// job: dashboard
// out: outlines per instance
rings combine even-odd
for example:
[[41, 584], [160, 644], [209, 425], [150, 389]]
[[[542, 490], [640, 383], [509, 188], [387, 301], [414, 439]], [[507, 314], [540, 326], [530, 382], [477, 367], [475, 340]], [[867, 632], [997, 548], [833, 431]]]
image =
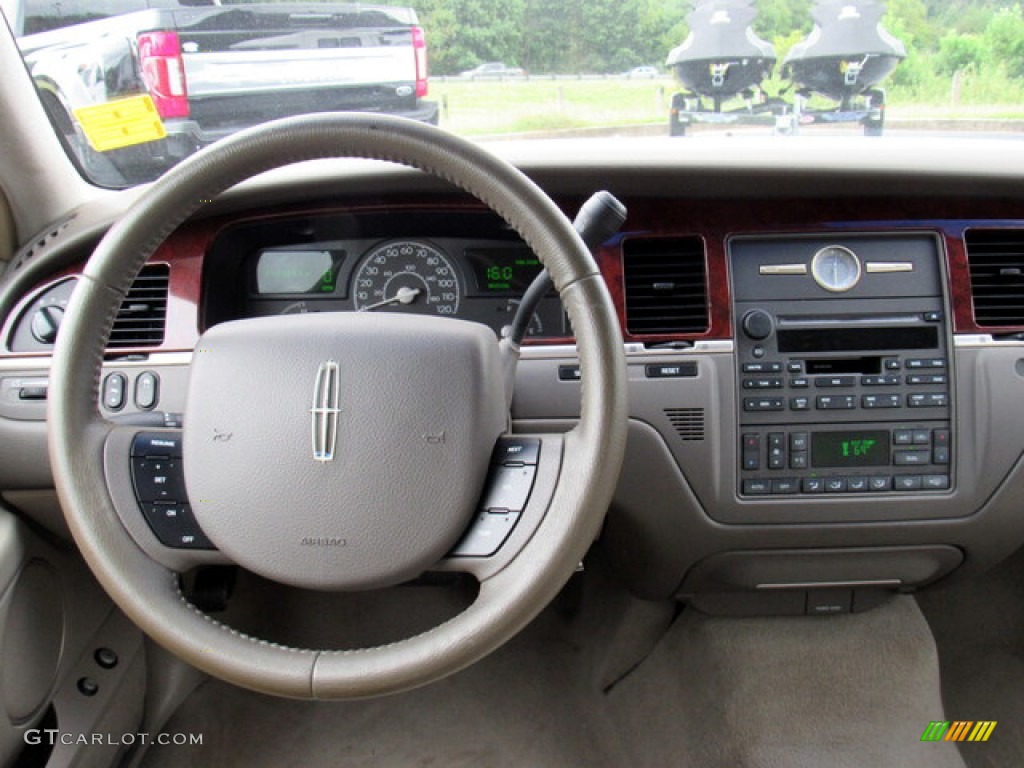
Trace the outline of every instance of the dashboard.
[[[590, 192], [607, 187], [629, 208], [624, 228], [595, 252], [621, 322], [627, 355], [631, 422], [625, 467], [601, 538], [610, 561], [634, 593], [651, 597], [682, 596], [713, 612], [805, 612], [811, 595], [825, 594], [827, 610], [858, 610], [887, 589], [911, 589], [997, 561], [1024, 543], [1024, 408], [1024, 197], [1011, 179], [839, 165], [784, 170], [742, 165], [712, 169], [636, 155], [635, 162], [607, 163], [597, 149], [589, 165], [548, 156], [519, 163], [571, 217]], [[479, 203], [409, 172], [356, 169], [340, 177], [332, 164], [320, 176], [297, 175], [231, 193], [170, 236], [147, 265], [118, 315], [98, 397], [106, 416], [142, 426], [181, 427], [190, 357], [203, 330], [245, 318], [297, 313], [398, 312], [459, 318], [484, 324], [500, 335], [541, 266], [527, 244]], [[51, 486], [44, 444], [47, 357], [81, 264], [110, 220], [84, 211], [63, 229], [55, 225], [18, 256], [0, 298], [5, 320], [0, 358], [0, 444], [0, 480], [9, 503], [45, 518], [44, 492]], [[581, 378], [570, 328], [556, 296], [548, 295], [530, 326], [516, 380], [512, 427], [534, 433], [565, 431], [579, 414]]]

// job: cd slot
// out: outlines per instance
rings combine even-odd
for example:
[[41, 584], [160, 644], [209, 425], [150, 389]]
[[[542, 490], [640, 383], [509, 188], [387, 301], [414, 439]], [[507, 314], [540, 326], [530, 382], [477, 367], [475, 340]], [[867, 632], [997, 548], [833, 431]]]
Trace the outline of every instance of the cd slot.
[[869, 356], [867, 357], [832, 358], [815, 359], [810, 357], [804, 361], [805, 371], [807, 375], [830, 374], [877, 374], [882, 372], [882, 356]]

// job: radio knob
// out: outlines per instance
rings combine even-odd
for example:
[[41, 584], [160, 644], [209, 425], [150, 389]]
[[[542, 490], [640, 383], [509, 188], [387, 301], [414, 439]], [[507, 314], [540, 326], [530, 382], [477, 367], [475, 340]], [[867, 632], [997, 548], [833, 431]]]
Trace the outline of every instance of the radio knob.
[[748, 312], [743, 316], [741, 323], [741, 327], [744, 333], [750, 338], [754, 340], [762, 340], [771, 335], [774, 325], [772, 316], [764, 310], [755, 309]]

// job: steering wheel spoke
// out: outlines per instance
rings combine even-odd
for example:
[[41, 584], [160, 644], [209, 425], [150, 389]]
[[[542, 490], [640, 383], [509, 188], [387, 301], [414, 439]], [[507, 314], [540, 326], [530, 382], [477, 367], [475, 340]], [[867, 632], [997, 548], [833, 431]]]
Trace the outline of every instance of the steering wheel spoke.
[[185, 487], [181, 447], [182, 429], [154, 429], [112, 424], [103, 445], [104, 475], [108, 491], [119, 521], [134, 541], [152, 560], [174, 571], [183, 572], [200, 565], [229, 564], [230, 560], [215, 548], [196, 521]]
[[[235, 134], [184, 160], [149, 188], [98, 245], [69, 304], [51, 367], [49, 448], [54, 479], [72, 533], [87, 563], [116, 603], [150, 636], [186, 661], [223, 680], [264, 692], [302, 698], [353, 698], [397, 692], [449, 675], [496, 649], [532, 620], [564, 585], [598, 532], [621, 466], [626, 436], [625, 360], [617, 315], [593, 259], [561, 210], [526, 176], [476, 145], [419, 122], [377, 115], [334, 113], [283, 119]], [[534, 435], [491, 460], [487, 453], [508, 422], [506, 382], [512, 380], [490, 331], [464, 321], [356, 313], [327, 318], [264, 318], [219, 324], [202, 335], [193, 358], [183, 432], [104, 423], [95, 413], [98, 384], [111, 323], [135, 275], [167, 235], [206, 202], [240, 181], [280, 166], [328, 157], [369, 158], [404, 164], [448, 180], [489, 206], [522, 236], [548, 270], [574, 327], [585, 384], [579, 426], [564, 435]], [[479, 597], [464, 612], [422, 634], [383, 646], [348, 652], [286, 648], [245, 636], [201, 613], [180, 595], [177, 572], [205, 563], [231, 562], [286, 584], [324, 589], [363, 589], [394, 584], [436, 567], [472, 572], [480, 581]], [[483, 513], [502, 517], [506, 532], [484, 537], [474, 528]], [[491, 552], [458, 551], [464, 537], [502, 539]], [[532, 465], [522, 456], [536, 445], [539, 454]], [[219, 550], [201, 549], [204, 534]]]

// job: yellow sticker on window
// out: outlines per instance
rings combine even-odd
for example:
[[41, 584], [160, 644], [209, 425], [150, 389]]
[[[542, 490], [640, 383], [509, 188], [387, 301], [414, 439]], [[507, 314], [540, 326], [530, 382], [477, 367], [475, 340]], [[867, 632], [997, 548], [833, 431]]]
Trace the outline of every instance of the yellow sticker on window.
[[102, 152], [157, 140], [164, 138], [167, 134], [150, 95], [144, 95], [117, 100], [74, 110], [74, 114], [93, 149]]

